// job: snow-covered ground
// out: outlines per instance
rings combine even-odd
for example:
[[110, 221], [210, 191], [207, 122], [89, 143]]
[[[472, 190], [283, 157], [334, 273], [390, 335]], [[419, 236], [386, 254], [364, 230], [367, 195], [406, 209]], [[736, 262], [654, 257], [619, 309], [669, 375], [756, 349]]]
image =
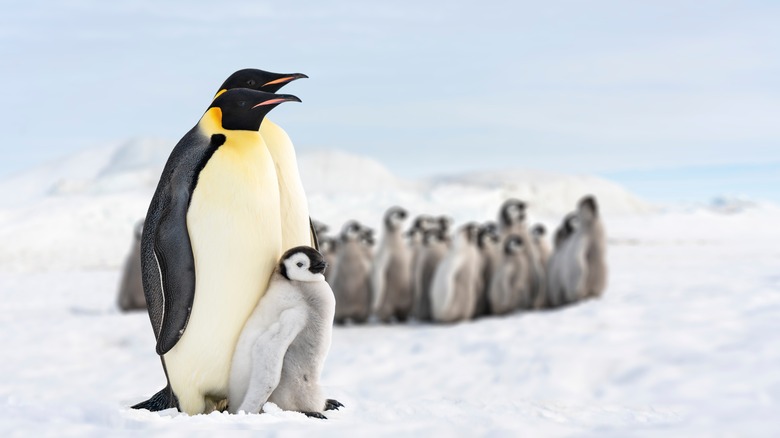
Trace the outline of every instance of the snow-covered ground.
[[[632, 435], [706, 436], [776, 436], [780, 431], [780, 347], [777, 340], [780, 316], [780, 209], [771, 205], [738, 203], [729, 208], [694, 207], [672, 211], [649, 206], [611, 183], [596, 178], [523, 174], [475, 175], [406, 182], [352, 157], [335, 159], [374, 177], [371, 188], [353, 187], [348, 179], [309, 190], [313, 212], [332, 224], [353, 216], [375, 226], [384, 207], [397, 203], [417, 212], [446, 213], [459, 220], [491, 218], [503, 196], [520, 196], [531, 200], [538, 218], [552, 225], [583, 191], [595, 191], [603, 202], [609, 240], [610, 283], [604, 298], [563, 309], [483, 319], [453, 326], [406, 325], [337, 327], [323, 377], [328, 395], [347, 405], [324, 422], [288, 412], [233, 416], [220, 413], [191, 417], [173, 412], [151, 413], [127, 408], [162, 388], [164, 380], [146, 314], [120, 314], [115, 307], [118, 269], [130, 245], [131, 225], [146, 209], [149, 187], [129, 191], [128, 183], [156, 179], [146, 162], [116, 170], [115, 150], [84, 153], [89, 160], [59, 163], [0, 183], [0, 303], [0, 434], [12, 436], [110, 436], [162, 434], [188, 436], [200, 431], [261, 430], [267, 435], [364, 436], [623, 436]], [[337, 164], [318, 177], [334, 181], [327, 172], [347, 178]], [[303, 169], [309, 159], [322, 163], [323, 157], [301, 157]], [[159, 160], [147, 143], [148, 158]]]

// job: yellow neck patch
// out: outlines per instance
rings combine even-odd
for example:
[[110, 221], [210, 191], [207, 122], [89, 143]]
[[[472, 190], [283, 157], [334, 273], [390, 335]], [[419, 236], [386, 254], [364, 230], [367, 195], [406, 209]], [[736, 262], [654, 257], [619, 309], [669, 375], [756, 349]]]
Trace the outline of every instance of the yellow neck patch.
[[231, 143], [237, 145], [244, 145], [253, 146], [259, 144], [264, 147], [265, 145], [258, 131], [238, 130], [230, 130], [222, 128], [222, 112], [220, 108], [214, 107], [208, 109], [199, 121], [198, 125], [203, 135], [210, 136], [216, 134], [221, 134], [225, 135], [227, 139], [227, 143]]

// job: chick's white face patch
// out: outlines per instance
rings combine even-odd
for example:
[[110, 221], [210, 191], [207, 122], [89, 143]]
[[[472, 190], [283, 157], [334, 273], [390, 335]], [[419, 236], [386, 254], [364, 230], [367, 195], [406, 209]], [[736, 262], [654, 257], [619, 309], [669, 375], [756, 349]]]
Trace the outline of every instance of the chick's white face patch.
[[285, 259], [284, 264], [287, 272], [287, 276], [290, 280], [297, 281], [311, 282], [320, 281], [324, 281], [324, 276], [321, 272], [316, 274], [309, 271], [311, 264], [309, 257], [303, 253], [296, 253]]

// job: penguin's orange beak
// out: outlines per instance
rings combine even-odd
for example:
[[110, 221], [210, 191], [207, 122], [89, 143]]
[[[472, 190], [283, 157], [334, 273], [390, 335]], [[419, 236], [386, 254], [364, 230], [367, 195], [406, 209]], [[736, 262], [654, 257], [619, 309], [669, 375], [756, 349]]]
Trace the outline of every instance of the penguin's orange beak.
[[272, 80], [264, 84], [263, 83], [263, 87], [271, 85], [274, 85], [286, 83], [293, 81], [297, 79], [308, 78], [308, 76], [304, 74], [300, 73], [296, 73], [292, 74], [276, 79]]
[[280, 104], [281, 103], [291, 101], [298, 102], [302, 102], [298, 97], [291, 95], [285, 95], [280, 94], [274, 96], [276, 97], [261, 102], [253, 106], [252, 109], [264, 106]]

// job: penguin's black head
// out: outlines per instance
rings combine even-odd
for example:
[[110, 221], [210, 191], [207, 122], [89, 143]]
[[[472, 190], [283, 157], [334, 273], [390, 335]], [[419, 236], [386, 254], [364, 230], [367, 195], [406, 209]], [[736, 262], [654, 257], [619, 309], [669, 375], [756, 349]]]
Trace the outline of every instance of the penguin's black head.
[[362, 227], [359, 222], [353, 220], [346, 222], [342, 228], [340, 237], [342, 241], [346, 242], [347, 241], [360, 239], [362, 236], [362, 232], [361, 234]]
[[257, 69], [243, 69], [237, 71], [228, 77], [220, 87], [217, 94], [227, 90], [238, 88], [246, 88], [271, 93], [275, 93], [285, 85], [297, 79], [308, 78], [306, 74], [296, 73], [284, 74], [265, 71]]
[[434, 220], [431, 216], [425, 215], [421, 215], [416, 217], [413, 223], [412, 228], [424, 231], [430, 228]]
[[229, 90], [216, 97], [208, 109], [216, 108], [220, 110], [222, 128], [229, 130], [242, 130], [257, 131], [267, 113], [281, 103], [290, 101], [301, 102], [297, 96], [276, 94], [242, 88]]
[[522, 237], [513, 234], [507, 237], [504, 244], [504, 250], [505, 254], [509, 255], [516, 254], [521, 250], [524, 243]]
[[500, 212], [500, 221], [503, 226], [508, 227], [514, 224], [525, 220], [526, 203], [517, 199], [509, 199], [503, 203]]
[[537, 237], [541, 237], [545, 236], [546, 232], [546, 227], [542, 224], [537, 224], [533, 226], [531, 231], [534, 236]]
[[313, 248], [306, 246], [300, 246], [291, 249], [285, 252], [282, 257], [279, 264], [279, 271], [287, 280], [298, 281], [324, 281], [323, 273], [327, 266], [322, 254]]
[[579, 201], [578, 206], [578, 212], [586, 219], [592, 219], [598, 217], [598, 206], [595, 197], [590, 195], [584, 197]]
[[577, 213], [568, 213], [564, 219], [563, 227], [566, 236], [570, 235], [576, 229], [577, 223]]
[[460, 228], [460, 232], [465, 236], [467, 242], [471, 244], [477, 244], [478, 242], [479, 229], [479, 225], [475, 223], [471, 222], [464, 225]]
[[363, 243], [370, 247], [374, 245], [376, 241], [375, 238], [374, 234], [374, 230], [369, 228], [363, 228], [361, 232], [361, 239]]
[[323, 234], [328, 232], [330, 228], [329, 227], [329, 226], [324, 223], [314, 220], [312, 220], [312, 227], [313, 227], [316, 234]]
[[499, 237], [497, 228], [495, 223], [489, 222], [479, 228], [478, 235], [478, 246], [484, 249], [488, 241], [492, 241], [496, 244], [499, 240]]
[[399, 228], [406, 219], [408, 215], [407, 211], [400, 207], [390, 207], [385, 214], [384, 220], [386, 228], [391, 230]]
[[452, 221], [449, 217], [445, 216], [440, 216], [436, 219], [438, 223], [438, 225], [440, 230], [448, 234]]

